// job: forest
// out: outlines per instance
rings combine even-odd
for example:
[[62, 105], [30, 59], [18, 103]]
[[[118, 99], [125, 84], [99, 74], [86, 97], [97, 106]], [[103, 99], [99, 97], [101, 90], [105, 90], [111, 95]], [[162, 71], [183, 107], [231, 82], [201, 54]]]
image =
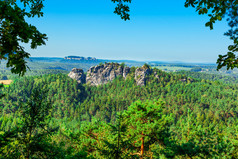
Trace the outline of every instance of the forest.
[[[156, 78], [153, 74], [149, 76], [146, 86], [137, 86], [134, 79], [134, 71], [130, 72], [126, 79], [120, 77], [104, 85], [96, 86], [91, 86], [87, 84], [78, 84], [76, 80], [69, 78], [66, 71], [42, 70], [34, 71], [29, 75], [21, 77], [9, 76], [15, 81], [8, 87], [2, 87], [0, 106], [0, 158], [67, 158], [106, 158], [110, 159], [129, 158], [179, 158], [238, 158], [238, 147], [237, 124], [238, 108], [237, 110], [238, 87], [236, 78], [229, 76], [223, 76], [215, 74], [208, 74], [199, 72], [183, 71], [172, 73], [153, 68], [160, 78]], [[130, 69], [135, 70], [136, 66]]]
[[[69, 3], [47, 1], [47, 5], [41, 0], [1, 0], [0, 5], [0, 58], [1, 62], [0, 77], [2, 81], [8, 79], [14, 81], [9, 85], [0, 84], [0, 159], [108, 159], [149, 159], [153, 158], [164, 159], [168, 158], [183, 159], [223, 158], [232, 159], [238, 158], [238, 117], [237, 99], [238, 89], [237, 78], [238, 58], [236, 54], [238, 50], [238, 22], [237, 17], [238, 9], [237, 0], [226, 1], [222, 0], [184, 0], [182, 6], [176, 1], [156, 1], [148, 3], [141, 3], [131, 7], [132, 0], [109, 0], [115, 5], [111, 11], [127, 22], [133, 16], [136, 25], [130, 26], [129, 23], [119, 24], [112, 18], [108, 19], [108, 5], [89, 1], [76, 1]], [[85, 55], [96, 52], [97, 57], [109, 57], [117, 59], [133, 57], [143, 59], [150, 57], [144, 67], [148, 72], [145, 85], [138, 85], [136, 80], [143, 76], [134, 72], [145, 62], [126, 60], [126, 64], [131, 67], [126, 76], [119, 76], [106, 84], [95, 86], [79, 83], [66, 75], [74, 67], [79, 67], [84, 71], [93, 66], [110, 60], [100, 59], [79, 61], [72, 58], [62, 59], [62, 53], [76, 52], [77, 56], [81, 52]], [[181, 6], [194, 9], [198, 14], [208, 16], [204, 25], [212, 30], [216, 22], [225, 20], [229, 28], [224, 34], [233, 42], [229, 45], [224, 41], [217, 41], [218, 37], [209, 38], [208, 33], [202, 32], [199, 27], [199, 23], [193, 23], [197, 18], [190, 13], [180, 10]], [[205, 65], [199, 64], [181, 63], [177, 61], [178, 56], [182, 61], [188, 55], [196, 61], [209, 61], [214, 59], [207, 55], [212, 53], [224, 52], [223, 43], [227, 46], [226, 53], [218, 56], [216, 64]], [[50, 47], [36, 55], [58, 56], [49, 58], [39, 57], [30, 58], [34, 53], [25, 48], [34, 49], [46, 44]], [[150, 60], [165, 58], [168, 53], [170, 61], [176, 59], [175, 64]], [[31, 19], [43, 17], [46, 12], [46, 19], [38, 22]], [[121, 63], [120, 59], [112, 61]], [[150, 9], [147, 4], [154, 7]], [[48, 32], [43, 34], [40, 30]], [[89, 22], [91, 16], [93, 21]]]

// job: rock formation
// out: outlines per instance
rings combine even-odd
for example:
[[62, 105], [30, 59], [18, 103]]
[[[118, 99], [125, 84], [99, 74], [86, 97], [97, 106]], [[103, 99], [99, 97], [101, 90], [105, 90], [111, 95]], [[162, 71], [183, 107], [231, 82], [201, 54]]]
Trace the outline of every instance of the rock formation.
[[140, 67], [142, 68], [137, 68], [135, 71], [135, 76], [136, 84], [140, 86], [144, 86], [146, 83], [147, 77], [150, 73], [151, 72], [150, 68]]
[[130, 67], [124, 67], [123, 72], [123, 76], [125, 80], [127, 76], [130, 72]]
[[[95, 86], [108, 83], [108, 82], [113, 80], [117, 77], [120, 76], [124, 76], [125, 79], [128, 73], [129, 73], [128, 69], [124, 69], [117, 63], [105, 63], [107, 64], [95, 66], [90, 68], [87, 73], [86, 82], [91, 85], [95, 85]], [[124, 70], [126, 71], [124, 74]]]
[[85, 75], [83, 70], [81, 69], [73, 68], [72, 71], [67, 75], [71, 78], [77, 80], [78, 83], [82, 83], [82, 84], [86, 83], [86, 75]]
[[[68, 76], [73, 79], [77, 80], [78, 83], [83, 83], [81, 84], [87, 83], [93, 86], [96, 86], [108, 83], [108, 82], [112, 81], [116, 78], [120, 76], [122, 76], [125, 80], [129, 74], [131, 73], [131, 69], [128, 67], [124, 67], [120, 65], [117, 63], [106, 63], [106, 64], [94, 66], [90, 68], [87, 72], [87, 76], [86, 77], [82, 69], [78, 69], [74, 68], [69, 74]], [[134, 79], [135, 79], [137, 85], [141, 86], [146, 85], [146, 82], [148, 75], [152, 73], [151, 69], [145, 65], [141, 67], [136, 69], [135, 71], [135, 75]], [[159, 78], [158, 75], [155, 77]]]

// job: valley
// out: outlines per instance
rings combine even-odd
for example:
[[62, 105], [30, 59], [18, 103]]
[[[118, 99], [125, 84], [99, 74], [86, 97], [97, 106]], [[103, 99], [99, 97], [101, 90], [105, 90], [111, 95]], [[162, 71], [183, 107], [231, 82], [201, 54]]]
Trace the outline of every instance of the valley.
[[[27, 105], [36, 99], [32, 95], [38, 92], [38, 97], [42, 96], [43, 103], [48, 103], [50, 107], [46, 109], [50, 116], [47, 120], [40, 121], [46, 124], [45, 128], [52, 130], [49, 137], [45, 131], [44, 143], [52, 148], [44, 151], [48, 154], [53, 154], [60, 158], [60, 155], [75, 158], [79, 155], [82, 158], [105, 158], [110, 153], [114, 159], [112, 152], [116, 150], [114, 146], [119, 150], [118, 154], [124, 158], [135, 158], [140, 157], [141, 134], [133, 134], [133, 122], [136, 122], [134, 109], [143, 109], [142, 113], [147, 113], [152, 109], [159, 110], [159, 117], [144, 114], [144, 120], [151, 120], [150, 122], [155, 122], [154, 117], [158, 118], [160, 122], [155, 125], [151, 124], [151, 133], [149, 127], [142, 124], [144, 136], [143, 157], [160, 156], [167, 158], [187, 158], [191, 157], [198, 158], [207, 158], [218, 157], [222, 154], [232, 158], [236, 158], [238, 153], [236, 148], [237, 144], [237, 139], [235, 135], [237, 128], [237, 118], [238, 114], [237, 103], [238, 86], [236, 77], [226, 72], [217, 73], [198, 71], [200, 72], [188, 71], [167, 72], [146, 64], [138, 66], [139, 64], [128, 66], [123, 63], [106, 62], [93, 66], [89, 63], [82, 68], [69, 71], [60, 69], [33, 69], [27, 73], [25, 77], [20, 77], [12, 75], [6, 70], [2, 70], [2, 76], [14, 81], [7, 87], [2, 88], [2, 92], [5, 96], [1, 98], [0, 107], [0, 132], [10, 132], [18, 127], [17, 134], [22, 134], [21, 130], [25, 130], [24, 123], [21, 122], [26, 119], [21, 115]], [[11, 151], [16, 152], [18, 144], [11, 144], [2, 149], [2, 154], [7, 154]], [[126, 144], [126, 147], [122, 146], [118, 147], [113, 144], [117, 143], [116, 140], [121, 144]], [[70, 63], [62, 63], [61, 67], [69, 67]], [[23, 140], [25, 138], [14, 139], [10, 142], [15, 142]], [[73, 66], [80, 66], [84, 63], [73, 63]], [[43, 66], [45, 62], [33, 61]], [[212, 68], [210, 66], [200, 66], [204, 69]], [[44, 132], [44, 129], [35, 128], [40, 132]], [[130, 109], [132, 115], [126, 116]], [[152, 136], [153, 133], [160, 134], [160, 136]], [[84, 67], [88, 69], [85, 75]], [[164, 128], [159, 131], [161, 125]]]

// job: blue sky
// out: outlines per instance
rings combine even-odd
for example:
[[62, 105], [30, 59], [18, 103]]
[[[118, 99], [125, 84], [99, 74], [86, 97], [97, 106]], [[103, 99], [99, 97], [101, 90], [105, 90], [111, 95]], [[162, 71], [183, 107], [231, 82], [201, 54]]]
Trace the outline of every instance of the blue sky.
[[39, 47], [37, 50], [31, 50], [26, 45], [26, 50], [34, 57], [62, 57], [70, 55], [89, 56], [106, 59], [124, 59], [146, 61], [174, 61], [215, 63], [219, 54], [226, 54], [227, 46], [232, 42], [222, 34], [228, 29], [226, 22], [216, 22], [214, 30], [210, 31], [205, 25], [209, 17], [198, 15], [193, 8], [185, 8], [184, 5], [185, 0], [172, 0], [168, 1], [156, 0], [132, 0], [132, 4], [129, 4], [131, 8], [131, 20], [125, 22], [118, 16], [113, 13], [115, 5], [109, 0], [61, 0], [53, 1], [45, 0], [44, 18], [36, 18], [27, 20], [32, 24], [37, 26], [40, 31], [48, 35], [47, 45]]

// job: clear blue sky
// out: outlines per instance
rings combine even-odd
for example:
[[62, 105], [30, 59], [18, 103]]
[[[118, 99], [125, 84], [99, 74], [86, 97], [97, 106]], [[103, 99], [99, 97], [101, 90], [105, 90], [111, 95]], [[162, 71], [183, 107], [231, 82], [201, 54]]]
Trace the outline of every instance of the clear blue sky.
[[115, 5], [109, 0], [56, 0], [58, 1], [45, 0], [44, 17], [27, 20], [31, 23], [37, 26], [41, 32], [47, 33], [48, 37], [47, 45], [39, 47], [37, 50], [31, 50], [26, 46], [27, 51], [34, 57], [62, 57], [70, 55], [89, 56], [106, 59], [125, 59], [145, 61], [145, 60], [166, 61], [203, 62], [211, 62], [215, 63], [219, 54], [226, 54], [227, 46], [232, 42], [226, 37], [222, 35], [228, 28], [225, 21], [216, 23], [213, 31], [204, 26], [209, 17], [198, 15], [193, 8], [185, 8], [184, 5], [185, 0], [171, 0], [167, 1], [157, 0], [132, 0], [131, 9], [131, 20], [125, 22], [118, 16], [113, 13]]

